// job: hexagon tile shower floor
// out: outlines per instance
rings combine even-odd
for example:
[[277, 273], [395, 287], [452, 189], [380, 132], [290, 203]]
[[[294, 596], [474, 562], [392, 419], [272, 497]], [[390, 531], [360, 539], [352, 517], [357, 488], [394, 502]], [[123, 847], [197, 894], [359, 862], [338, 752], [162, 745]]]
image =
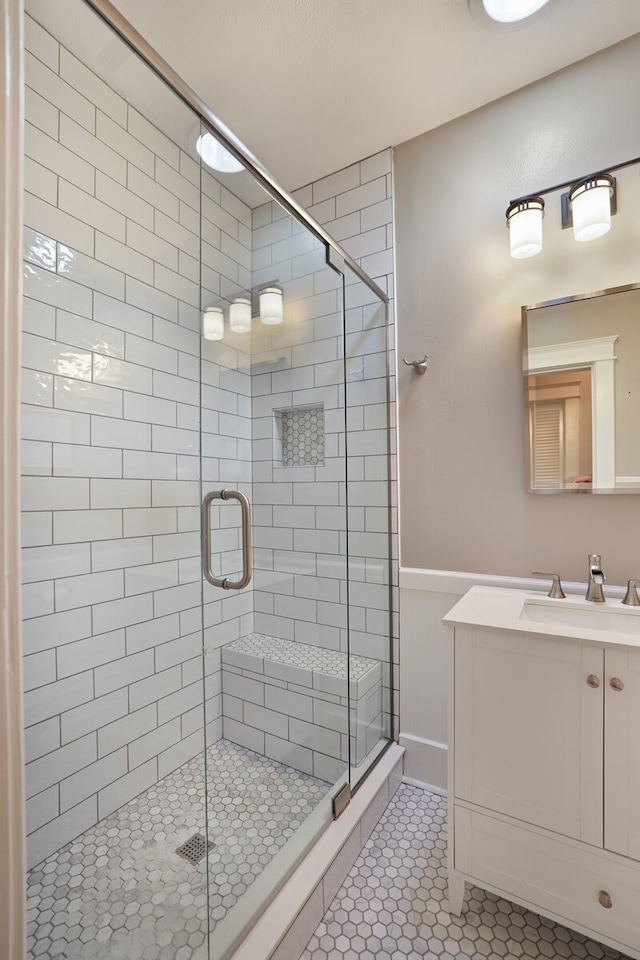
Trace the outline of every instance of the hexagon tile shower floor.
[[192, 865], [178, 855], [175, 849], [198, 833], [205, 833], [204, 776], [202, 755], [190, 761], [33, 868], [28, 874], [28, 960], [189, 960], [207, 939], [207, 863], [211, 874], [210, 913], [213, 925], [224, 917], [326, 794], [330, 785], [223, 739], [206, 751], [209, 775], [209, 856]]

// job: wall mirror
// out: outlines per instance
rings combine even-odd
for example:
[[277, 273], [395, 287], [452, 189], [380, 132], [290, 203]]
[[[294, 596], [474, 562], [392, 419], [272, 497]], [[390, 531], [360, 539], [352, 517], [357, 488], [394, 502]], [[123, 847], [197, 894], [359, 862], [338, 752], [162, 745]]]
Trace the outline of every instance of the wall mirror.
[[640, 493], [640, 283], [522, 307], [526, 470], [529, 493]]

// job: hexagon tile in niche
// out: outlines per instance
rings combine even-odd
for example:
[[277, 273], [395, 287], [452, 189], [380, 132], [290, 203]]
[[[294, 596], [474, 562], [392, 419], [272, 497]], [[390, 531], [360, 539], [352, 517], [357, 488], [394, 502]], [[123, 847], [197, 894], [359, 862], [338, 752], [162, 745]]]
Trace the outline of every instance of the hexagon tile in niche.
[[226, 916], [329, 790], [331, 785], [222, 739], [207, 751], [210, 853], [194, 866], [179, 857], [175, 849], [197, 833], [205, 833], [205, 789], [203, 756], [195, 758], [122, 807], [32, 869], [28, 875], [28, 931], [27, 960], [189, 960], [199, 952], [207, 937], [207, 863], [210, 883], [210, 911], [212, 927]]
[[557, 960], [627, 960], [620, 953], [492, 894], [468, 886], [462, 917], [451, 916], [447, 910], [446, 834], [446, 800], [407, 784], [401, 785], [308, 944], [299, 960], [421, 960]]

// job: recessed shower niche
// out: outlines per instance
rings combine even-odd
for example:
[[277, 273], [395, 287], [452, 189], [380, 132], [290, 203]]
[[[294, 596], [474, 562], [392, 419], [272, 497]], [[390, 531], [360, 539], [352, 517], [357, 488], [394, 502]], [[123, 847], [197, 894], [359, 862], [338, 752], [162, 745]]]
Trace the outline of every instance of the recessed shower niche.
[[295, 407], [274, 411], [274, 460], [276, 464], [286, 467], [325, 466], [325, 418], [323, 404], [313, 406]]

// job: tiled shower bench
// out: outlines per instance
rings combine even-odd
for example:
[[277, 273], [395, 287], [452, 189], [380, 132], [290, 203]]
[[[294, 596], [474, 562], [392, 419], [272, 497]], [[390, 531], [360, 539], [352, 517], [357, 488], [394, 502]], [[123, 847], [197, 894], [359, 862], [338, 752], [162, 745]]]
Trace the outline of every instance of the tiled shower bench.
[[351, 763], [357, 766], [382, 736], [382, 663], [375, 659], [352, 655], [348, 658], [349, 679], [347, 675], [347, 654], [307, 644], [254, 633], [222, 646], [223, 738], [331, 783], [344, 771], [348, 759], [347, 710], [351, 712]]

